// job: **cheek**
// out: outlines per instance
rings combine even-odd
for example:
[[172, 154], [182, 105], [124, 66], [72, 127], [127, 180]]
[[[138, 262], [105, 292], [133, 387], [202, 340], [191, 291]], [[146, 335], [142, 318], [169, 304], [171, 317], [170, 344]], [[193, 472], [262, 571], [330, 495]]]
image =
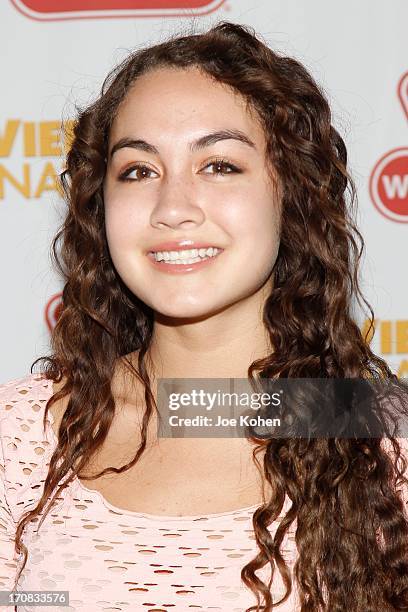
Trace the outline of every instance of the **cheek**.
[[110, 247], [121, 248], [129, 244], [134, 243], [142, 229], [142, 225], [144, 221], [140, 211], [133, 199], [116, 193], [115, 197], [105, 196], [104, 209], [105, 223], [107, 239]]
[[264, 257], [273, 254], [279, 244], [279, 235], [280, 213], [279, 208], [270, 191], [262, 190], [255, 191], [249, 187], [233, 200], [231, 205], [221, 209], [224, 224], [234, 241], [239, 241], [247, 253], [253, 256], [254, 250]]

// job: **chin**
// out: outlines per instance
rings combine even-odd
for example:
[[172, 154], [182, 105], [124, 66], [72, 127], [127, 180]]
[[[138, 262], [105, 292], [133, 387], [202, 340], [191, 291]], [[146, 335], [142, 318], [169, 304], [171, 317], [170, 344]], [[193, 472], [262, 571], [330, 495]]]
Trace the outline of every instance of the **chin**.
[[186, 321], [191, 321], [200, 319], [204, 319], [212, 315], [214, 311], [210, 311], [201, 307], [191, 308], [187, 308], [183, 308], [159, 309], [155, 309], [156, 319], [160, 321], [160, 318], [165, 319], [176, 319], [180, 321], [180, 324], [183, 320]]
[[171, 300], [168, 300], [166, 305], [168, 307], [163, 307], [163, 304], [151, 303], [150, 306], [155, 312], [155, 317], [157, 320], [164, 319], [177, 319], [181, 322], [183, 320], [190, 321], [194, 320], [205, 319], [224, 309], [220, 304], [203, 304], [203, 302], [191, 304], [186, 303], [180, 304], [171, 303]]

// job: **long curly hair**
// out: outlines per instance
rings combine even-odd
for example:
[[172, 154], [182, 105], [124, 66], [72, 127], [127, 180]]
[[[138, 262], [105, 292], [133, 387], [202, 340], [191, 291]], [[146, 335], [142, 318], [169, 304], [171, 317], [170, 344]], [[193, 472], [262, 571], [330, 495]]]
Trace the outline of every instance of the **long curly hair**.
[[[264, 303], [263, 322], [269, 334], [274, 353], [253, 362], [247, 370], [251, 380], [258, 371], [263, 378], [350, 378], [397, 379], [385, 361], [371, 351], [367, 337], [373, 327], [374, 313], [359, 289], [358, 268], [365, 243], [353, 221], [357, 194], [347, 168], [346, 144], [331, 123], [331, 112], [326, 97], [307, 70], [297, 60], [272, 51], [251, 28], [223, 21], [204, 33], [174, 36], [165, 41], [133, 52], [105, 78], [99, 98], [77, 113], [72, 140], [61, 179], [67, 205], [66, 216], [52, 243], [52, 256], [64, 280], [62, 312], [51, 335], [51, 355], [33, 361], [44, 361], [43, 373], [54, 382], [67, 381], [47, 402], [44, 423], [51, 404], [70, 394], [38, 506], [22, 515], [16, 531], [16, 551], [25, 555], [16, 583], [27, 561], [27, 548], [21, 540], [26, 524], [43, 513], [39, 526], [59, 494], [84, 467], [106, 439], [116, 408], [111, 386], [116, 360], [122, 360], [144, 387], [145, 409], [141, 431], [142, 441], [132, 461], [119, 468], [108, 467], [93, 478], [109, 473], [121, 473], [136, 464], [146, 446], [146, 430], [155, 404], [145, 359], [153, 333], [153, 311], [126, 287], [113, 266], [106, 240], [102, 186], [105, 174], [109, 131], [118, 108], [137, 77], [157, 67], [198, 68], [242, 95], [261, 120], [267, 140], [267, 155], [281, 186], [282, 216], [279, 253], [273, 271], [273, 290]], [[263, 474], [273, 493], [254, 513], [252, 522], [259, 553], [241, 569], [241, 580], [254, 594], [257, 604], [248, 609], [271, 611], [288, 599], [295, 577], [300, 598], [300, 612], [371, 612], [408, 609], [408, 521], [398, 484], [408, 484], [404, 474], [407, 465], [397, 438], [391, 438], [391, 452], [386, 452], [379, 438], [254, 439], [253, 459], [263, 450]], [[281, 574], [286, 590], [285, 597], [274, 603], [269, 587], [254, 573], [268, 563]], [[279, 548], [295, 518], [298, 555], [292, 576]], [[353, 299], [370, 313], [369, 333], [364, 338], [351, 313]], [[279, 517], [286, 495], [292, 503], [272, 538], [268, 526]], [[127, 355], [137, 350], [137, 364], [134, 368]]]

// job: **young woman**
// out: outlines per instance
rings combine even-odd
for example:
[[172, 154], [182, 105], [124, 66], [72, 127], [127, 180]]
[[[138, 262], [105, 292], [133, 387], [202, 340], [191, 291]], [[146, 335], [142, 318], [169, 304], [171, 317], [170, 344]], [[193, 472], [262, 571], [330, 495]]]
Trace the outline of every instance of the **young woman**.
[[1, 506], [0, 586], [6, 590], [69, 591], [69, 607], [54, 598], [56, 610], [229, 610], [360, 612], [408, 610], [408, 522], [405, 508], [407, 483], [400, 438], [392, 438], [387, 449], [382, 438], [158, 438], [155, 406], [159, 378], [294, 378], [395, 378], [385, 362], [371, 351], [350, 313], [352, 298], [363, 299], [356, 276], [363, 240], [352, 220], [354, 194], [344, 142], [331, 123], [329, 104], [310, 75], [296, 60], [273, 53], [250, 29], [224, 21], [203, 34], [180, 37], [133, 53], [108, 76], [98, 100], [79, 113], [62, 180], [69, 204], [65, 221], [53, 242], [53, 251], [64, 279], [63, 309], [52, 335], [52, 351], [42, 372], [3, 384], [0, 397], [3, 464]]

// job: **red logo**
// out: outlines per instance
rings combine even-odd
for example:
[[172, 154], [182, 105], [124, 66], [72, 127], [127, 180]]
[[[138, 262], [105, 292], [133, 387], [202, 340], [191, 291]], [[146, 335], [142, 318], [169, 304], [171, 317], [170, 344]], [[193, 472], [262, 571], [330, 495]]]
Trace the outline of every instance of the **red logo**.
[[48, 328], [51, 333], [62, 311], [63, 306], [62, 299], [62, 294], [58, 293], [51, 297], [48, 301], [45, 308], [45, 320]]
[[398, 84], [398, 96], [400, 100], [403, 109], [408, 120], [408, 72], [406, 72], [401, 78]]
[[216, 11], [226, 0], [57, 0], [11, 0], [12, 4], [22, 13], [26, 16], [36, 20], [59, 20], [93, 18], [142, 17], [155, 17], [203, 15]]
[[[393, 221], [404, 223], [408, 223], [408, 147], [401, 147], [392, 150], [385, 154], [376, 164], [371, 174], [369, 182], [369, 189], [371, 198], [378, 211], [387, 218]], [[406, 117], [408, 118], [408, 71], [400, 79], [397, 88], [398, 97]]]
[[408, 223], [408, 147], [402, 147], [390, 151], [386, 154], [378, 161], [371, 174], [369, 186], [371, 198], [378, 211], [389, 219], [397, 222]]

